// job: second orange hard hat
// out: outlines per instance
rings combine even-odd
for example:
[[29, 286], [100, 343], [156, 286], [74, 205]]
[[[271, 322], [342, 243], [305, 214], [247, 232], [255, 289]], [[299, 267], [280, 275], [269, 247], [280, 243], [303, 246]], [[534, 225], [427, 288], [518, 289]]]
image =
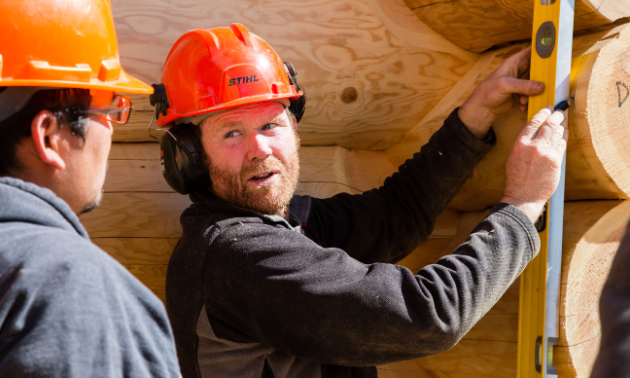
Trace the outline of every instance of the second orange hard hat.
[[36, 1], [0, 0], [0, 87], [9, 86], [60, 88], [75, 88], [98, 89], [137, 94], [151, 94], [154, 90], [149, 86], [127, 74], [121, 67], [111, 8], [109, 0], [44, 0]]
[[286, 68], [279, 56], [264, 40], [248, 31], [246, 27], [240, 24], [233, 24], [228, 27], [192, 30], [183, 35], [173, 46], [164, 65], [162, 80], [168, 100], [158, 98], [157, 90], [152, 102], [157, 104], [157, 125], [166, 126], [180, 119], [240, 106], [268, 101], [284, 99], [294, 100], [304, 95], [288, 71], [294, 69], [290, 65]]

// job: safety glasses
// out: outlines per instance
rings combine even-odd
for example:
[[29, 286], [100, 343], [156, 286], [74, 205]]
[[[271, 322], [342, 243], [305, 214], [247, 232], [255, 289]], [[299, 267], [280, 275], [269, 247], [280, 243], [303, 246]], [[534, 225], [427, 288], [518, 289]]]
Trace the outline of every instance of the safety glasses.
[[81, 111], [81, 114], [90, 115], [96, 115], [107, 121], [117, 124], [124, 124], [128, 121], [132, 108], [132, 103], [129, 97], [122, 95], [114, 94], [113, 92], [96, 94], [92, 92], [92, 102], [89, 110]]

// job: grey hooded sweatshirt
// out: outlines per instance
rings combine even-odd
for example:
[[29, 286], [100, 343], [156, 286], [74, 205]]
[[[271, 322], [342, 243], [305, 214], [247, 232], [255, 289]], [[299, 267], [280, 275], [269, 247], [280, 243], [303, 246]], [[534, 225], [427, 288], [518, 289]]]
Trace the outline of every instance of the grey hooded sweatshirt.
[[69, 206], [51, 191], [14, 178], [2, 177], [0, 181], [0, 377], [180, 377], [172, 332], [161, 301], [111, 257], [91, 243], [85, 230]]

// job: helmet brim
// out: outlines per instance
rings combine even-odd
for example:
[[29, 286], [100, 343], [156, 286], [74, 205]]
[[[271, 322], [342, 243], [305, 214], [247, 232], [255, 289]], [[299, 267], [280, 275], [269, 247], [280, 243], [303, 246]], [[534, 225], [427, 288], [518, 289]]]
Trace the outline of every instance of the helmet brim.
[[191, 117], [203, 114], [225, 110], [237, 107], [255, 104], [284, 99], [289, 99], [289, 100], [301, 97], [304, 93], [300, 91], [296, 94], [263, 95], [247, 97], [224, 103], [218, 106], [208, 108], [185, 114], [173, 114], [162, 117], [155, 121], [156, 124], [161, 127], [168, 128], [172, 126], [173, 122], [181, 118]]
[[128, 74], [122, 69], [118, 80], [108, 82], [104, 82], [94, 78], [87, 82], [52, 80], [37, 80], [19, 79], [15, 80], [9, 79], [0, 80], [0, 87], [9, 86], [45, 87], [68, 88], [93, 89], [109, 90], [121, 93], [149, 95], [154, 91], [152, 87]]

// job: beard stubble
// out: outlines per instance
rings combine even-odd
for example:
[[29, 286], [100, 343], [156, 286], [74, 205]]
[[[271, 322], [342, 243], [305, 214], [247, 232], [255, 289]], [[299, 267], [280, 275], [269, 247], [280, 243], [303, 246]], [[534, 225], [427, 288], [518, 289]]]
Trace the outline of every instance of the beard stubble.
[[[234, 205], [268, 215], [277, 215], [284, 217], [288, 212], [288, 207], [297, 187], [300, 169], [299, 154], [300, 142], [296, 132], [296, 148], [295, 153], [284, 161], [273, 155], [268, 157], [261, 161], [252, 161], [241, 169], [240, 178], [233, 174], [220, 169], [214, 166], [205, 154], [205, 158], [209, 171], [212, 183], [212, 188], [215, 194], [224, 200]], [[248, 184], [248, 178], [267, 171], [277, 171], [279, 177], [270, 184], [254, 187]]]

